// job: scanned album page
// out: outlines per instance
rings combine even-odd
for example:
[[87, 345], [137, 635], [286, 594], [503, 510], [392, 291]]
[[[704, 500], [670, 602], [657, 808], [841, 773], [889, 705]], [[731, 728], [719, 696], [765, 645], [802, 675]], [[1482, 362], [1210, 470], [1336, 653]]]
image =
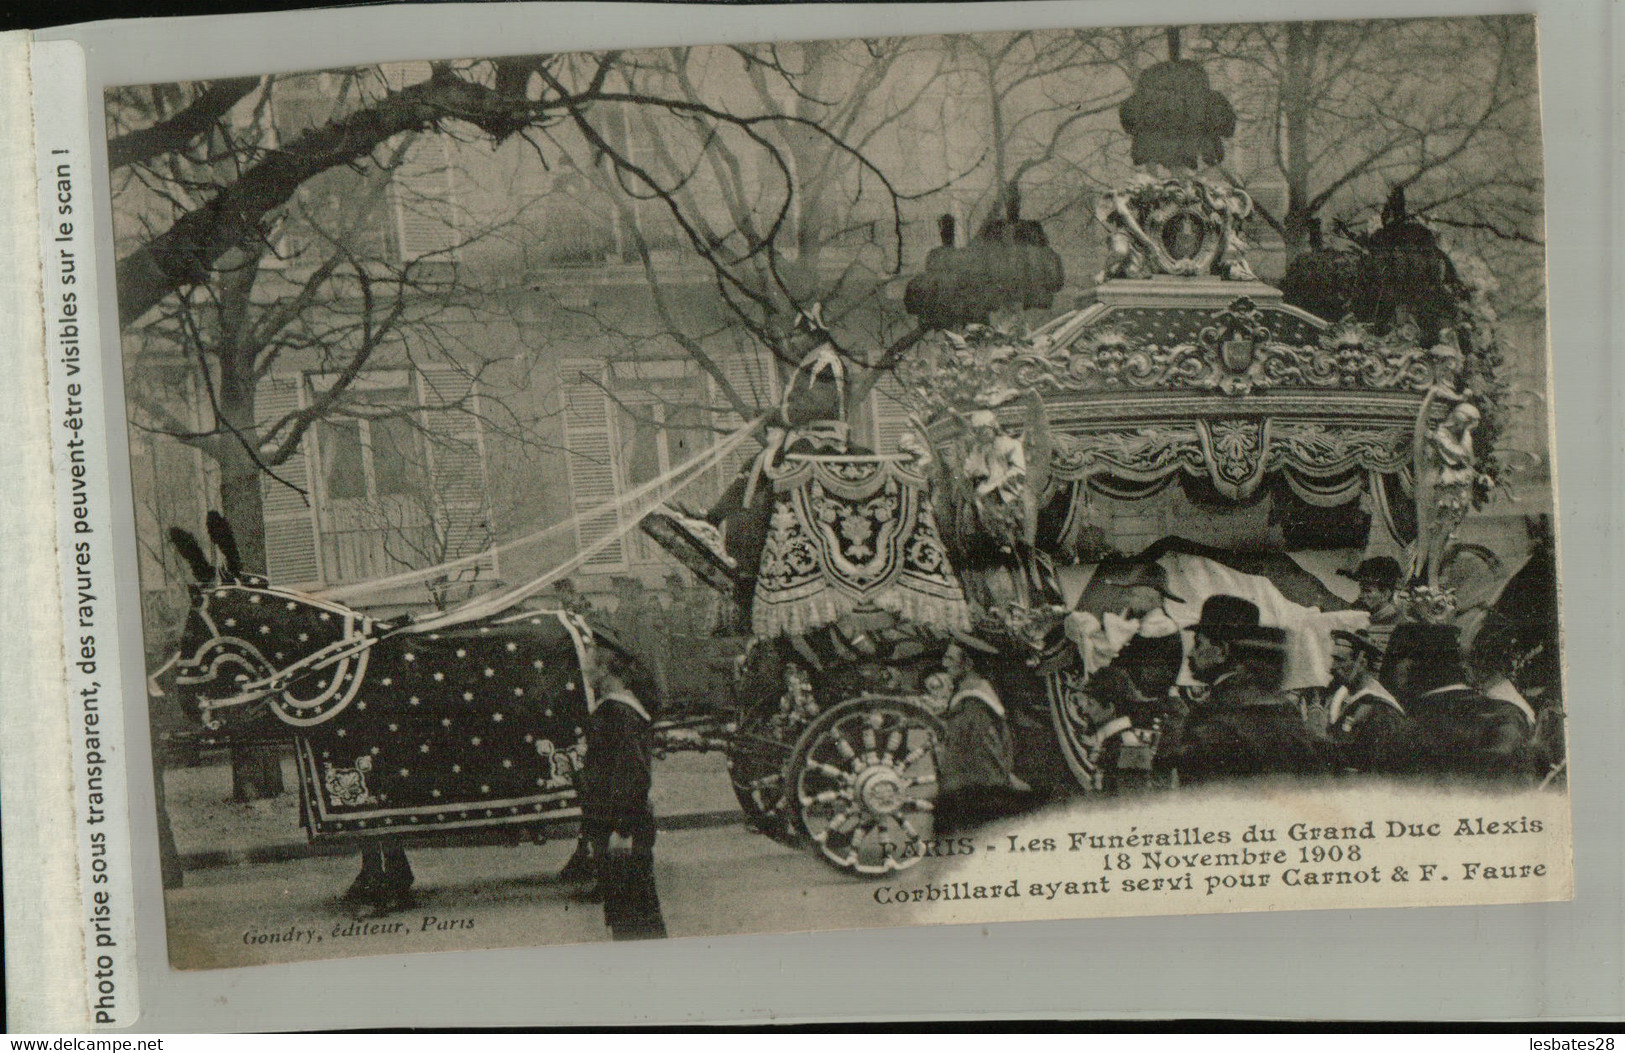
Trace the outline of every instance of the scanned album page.
[[[103, 1026], [137, 1019], [136, 941], [162, 947], [175, 974], [409, 953], [978, 922], [1562, 902], [1574, 894], [1546, 312], [1543, 169], [1534, 16], [1089, 28], [384, 61], [118, 83], [75, 104], [71, 46], [33, 59], [64, 111], [88, 106], [91, 128], [41, 116], [36, 150], [44, 330], [83, 948], [89, 1015]], [[162, 881], [162, 922], [137, 911], [136, 870]]]

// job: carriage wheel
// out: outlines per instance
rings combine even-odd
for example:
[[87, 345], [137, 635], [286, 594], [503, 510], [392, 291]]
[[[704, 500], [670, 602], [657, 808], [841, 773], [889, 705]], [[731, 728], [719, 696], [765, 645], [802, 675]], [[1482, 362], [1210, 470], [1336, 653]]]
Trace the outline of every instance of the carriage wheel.
[[935, 747], [944, 734], [940, 721], [920, 705], [904, 699], [865, 697], [848, 700], [822, 714], [802, 735], [788, 770], [795, 823], [824, 862], [843, 872], [871, 877], [912, 867], [924, 857], [922, 842], [932, 837], [932, 813], [936, 787]]
[[730, 778], [735, 795], [750, 827], [781, 843], [796, 848], [801, 841], [789, 820], [785, 794], [785, 771], [793, 746], [773, 736], [768, 712], [758, 709], [744, 715], [730, 740], [727, 754]]

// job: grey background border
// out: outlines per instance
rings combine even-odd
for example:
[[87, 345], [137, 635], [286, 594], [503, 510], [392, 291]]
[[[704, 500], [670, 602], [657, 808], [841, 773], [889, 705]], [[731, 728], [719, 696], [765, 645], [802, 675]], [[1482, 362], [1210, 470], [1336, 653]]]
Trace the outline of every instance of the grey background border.
[[[1625, 35], [1608, 0], [1366, 2], [1357, 9], [1323, 0], [1063, 0], [1029, 3], [720, 7], [590, 4], [423, 6], [94, 24], [40, 31], [39, 39], [78, 39], [88, 54], [92, 129], [99, 129], [102, 86], [376, 61], [567, 49], [1110, 24], [1536, 12], [1540, 19], [1564, 615], [1573, 730], [1576, 901], [1509, 907], [1284, 913], [922, 928], [394, 957], [193, 973], [167, 970], [157, 858], [150, 838], [136, 838], [143, 1032], [415, 1027], [1053, 1017], [1195, 1017], [1429, 1019], [1618, 1018], [1625, 1014], [1625, 920], [1621, 916], [1625, 816], [1617, 783], [1625, 661], [1619, 631], [1621, 493], [1618, 460], [1621, 392], [1611, 353], [1621, 337], [1613, 282], [1624, 225], [1613, 200], [1621, 102], [1613, 56], [1625, 53]], [[144, 720], [129, 714], [133, 824], [150, 829], [152, 805]], [[122, 567], [135, 566], [122, 429], [112, 429], [118, 552]], [[127, 631], [123, 685], [132, 706], [142, 705], [138, 603], [128, 587], [118, 606]], [[116, 320], [107, 188], [98, 187], [102, 318]], [[120, 416], [122, 393], [113, 382], [106, 412]]]

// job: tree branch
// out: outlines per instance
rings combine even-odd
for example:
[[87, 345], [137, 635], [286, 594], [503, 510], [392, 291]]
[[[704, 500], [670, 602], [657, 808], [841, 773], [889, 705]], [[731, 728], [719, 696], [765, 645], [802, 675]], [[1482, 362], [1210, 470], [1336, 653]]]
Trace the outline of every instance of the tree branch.
[[188, 105], [176, 114], [149, 127], [129, 132], [108, 142], [108, 167], [112, 170], [146, 161], [159, 154], [181, 151], [206, 132], [238, 102], [252, 92], [260, 83], [260, 77], [242, 77], [213, 81]]
[[405, 132], [425, 130], [444, 120], [465, 120], [496, 138], [507, 137], [554, 106], [570, 103], [572, 96], [533, 103], [523, 95], [505, 96], [491, 88], [459, 78], [439, 66], [428, 80], [394, 91], [367, 108], [308, 131], [255, 164], [205, 204], [184, 214], [168, 229], [117, 262], [121, 327], [137, 320], [176, 288], [205, 281], [212, 266], [234, 247], [261, 237], [261, 226], [267, 214], [286, 203], [304, 182], [324, 171], [357, 162], [395, 136]]

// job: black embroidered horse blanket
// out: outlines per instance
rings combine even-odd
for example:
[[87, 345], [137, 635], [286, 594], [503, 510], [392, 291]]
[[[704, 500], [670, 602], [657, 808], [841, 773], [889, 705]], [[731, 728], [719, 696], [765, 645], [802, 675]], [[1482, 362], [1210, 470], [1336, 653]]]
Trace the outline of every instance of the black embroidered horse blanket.
[[441, 632], [393, 635], [371, 646], [348, 704], [331, 710], [319, 723], [296, 727], [295, 746], [305, 826], [313, 839], [396, 835], [524, 823], [576, 814], [576, 783], [585, 752], [586, 688], [581, 672], [584, 625], [568, 614], [530, 613]]

